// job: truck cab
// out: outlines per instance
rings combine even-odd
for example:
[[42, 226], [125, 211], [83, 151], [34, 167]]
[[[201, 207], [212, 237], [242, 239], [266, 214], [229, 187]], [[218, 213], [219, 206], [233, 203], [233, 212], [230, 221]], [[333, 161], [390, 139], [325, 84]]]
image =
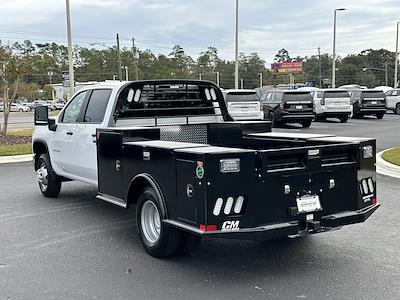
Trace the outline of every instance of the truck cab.
[[293, 238], [329, 231], [347, 225], [363, 222], [379, 207], [376, 193], [375, 140], [332, 136], [324, 134], [280, 133], [271, 132], [271, 123], [267, 121], [234, 122], [228, 113], [222, 92], [213, 82], [182, 80], [145, 81], [108, 83], [90, 86], [76, 93], [56, 118], [48, 118], [48, 108], [39, 106], [35, 110], [35, 128], [33, 136], [34, 165], [40, 190], [45, 197], [58, 197], [63, 181], [76, 180], [95, 185], [98, 190], [97, 198], [124, 208], [136, 207], [136, 215], [139, 237], [145, 250], [152, 256], [160, 257], [189, 252], [195, 248], [203, 237], [211, 238], [215, 237], [260, 240], [289, 236]]

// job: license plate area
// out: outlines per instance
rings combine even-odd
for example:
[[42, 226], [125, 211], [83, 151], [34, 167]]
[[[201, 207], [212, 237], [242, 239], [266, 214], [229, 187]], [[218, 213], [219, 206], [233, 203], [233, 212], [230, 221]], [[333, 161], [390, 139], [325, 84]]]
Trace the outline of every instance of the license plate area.
[[372, 106], [373, 105], [376, 105], [377, 103], [377, 101], [371, 101]]
[[297, 197], [296, 199], [298, 211], [298, 213], [306, 213], [318, 211], [322, 209], [319, 197], [318, 195], [303, 195], [305, 196]]
[[304, 108], [303, 107], [302, 105], [298, 105], [297, 104], [296, 109], [300, 110]]

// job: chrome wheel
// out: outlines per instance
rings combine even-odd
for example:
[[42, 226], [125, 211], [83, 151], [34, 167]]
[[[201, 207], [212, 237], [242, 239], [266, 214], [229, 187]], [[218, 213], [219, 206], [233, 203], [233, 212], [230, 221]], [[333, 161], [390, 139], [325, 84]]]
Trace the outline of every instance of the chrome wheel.
[[46, 191], [48, 187], [48, 172], [46, 164], [42, 162], [42, 163], [39, 168], [36, 172], [38, 181], [40, 188], [42, 191]]
[[152, 201], [148, 200], [143, 204], [141, 211], [141, 225], [144, 237], [150, 244], [154, 244], [158, 241], [160, 236], [161, 222], [160, 215], [158, 209]]

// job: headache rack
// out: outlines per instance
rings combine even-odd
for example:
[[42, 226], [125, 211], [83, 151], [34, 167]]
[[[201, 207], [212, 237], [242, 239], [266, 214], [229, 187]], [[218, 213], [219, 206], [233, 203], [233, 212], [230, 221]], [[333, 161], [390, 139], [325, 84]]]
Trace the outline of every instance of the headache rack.
[[124, 121], [119, 124], [128, 125], [133, 122], [126, 124], [125, 120], [130, 119], [139, 119], [142, 125], [144, 120], [146, 124], [154, 126], [172, 124], [194, 124], [212, 122], [220, 122], [225, 120], [229, 120], [222, 94], [217, 86], [210, 82], [198, 81], [172, 80], [170, 81], [159, 82], [148, 81], [131, 83], [124, 87], [119, 96], [118, 103], [114, 116], [117, 121]]

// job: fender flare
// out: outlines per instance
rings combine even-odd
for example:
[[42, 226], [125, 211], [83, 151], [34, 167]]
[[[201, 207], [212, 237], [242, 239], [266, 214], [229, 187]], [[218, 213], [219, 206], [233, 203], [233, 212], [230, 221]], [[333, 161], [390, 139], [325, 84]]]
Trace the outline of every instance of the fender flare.
[[126, 201], [129, 205], [129, 195], [131, 194], [131, 190], [136, 182], [141, 179], [147, 182], [149, 186], [153, 188], [161, 202], [161, 212], [165, 219], [168, 219], [168, 211], [166, 205], [165, 198], [163, 194], [162, 190], [156, 179], [154, 177], [147, 173], [142, 173], [137, 175], [131, 180], [131, 181], [129, 185], [127, 197]]
[[35, 169], [36, 167], [36, 163], [39, 157], [37, 157], [35, 151], [34, 153], [34, 148], [35, 144], [43, 144], [46, 149], [46, 152], [49, 156], [49, 160], [50, 158], [50, 154], [48, 146], [46, 141], [42, 139], [39, 138], [32, 141], [32, 149], [34, 156], [33, 161]]

